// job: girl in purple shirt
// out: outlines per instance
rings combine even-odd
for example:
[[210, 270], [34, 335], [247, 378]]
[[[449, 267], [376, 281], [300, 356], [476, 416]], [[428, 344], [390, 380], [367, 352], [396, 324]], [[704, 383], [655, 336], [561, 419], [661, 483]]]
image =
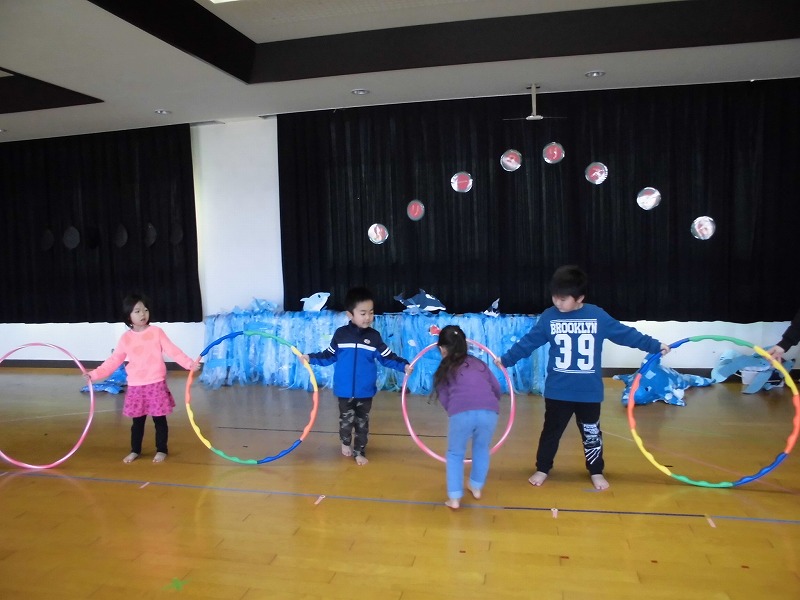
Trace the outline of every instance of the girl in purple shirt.
[[463, 330], [455, 325], [447, 325], [439, 334], [438, 347], [443, 359], [434, 374], [433, 386], [438, 399], [449, 416], [448, 433], [448, 445], [446, 457], [447, 506], [453, 509], [459, 508], [464, 486], [464, 459], [468, 442], [472, 439], [472, 465], [467, 487], [475, 499], [479, 499], [488, 474], [491, 442], [497, 424], [501, 391], [497, 380], [486, 363], [467, 353], [467, 341]]

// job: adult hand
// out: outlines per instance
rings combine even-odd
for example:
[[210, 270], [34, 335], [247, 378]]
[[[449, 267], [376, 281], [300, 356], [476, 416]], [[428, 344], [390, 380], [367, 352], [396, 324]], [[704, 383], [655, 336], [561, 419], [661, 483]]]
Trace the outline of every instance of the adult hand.
[[783, 348], [777, 345], [771, 348], [768, 352], [771, 358], [779, 362], [782, 362], [783, 356], [785, 352]]

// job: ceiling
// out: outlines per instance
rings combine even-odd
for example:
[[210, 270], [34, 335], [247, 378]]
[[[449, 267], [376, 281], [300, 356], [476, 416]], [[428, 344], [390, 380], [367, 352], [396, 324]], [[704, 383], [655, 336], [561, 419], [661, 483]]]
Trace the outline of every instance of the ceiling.
[[[217, 3], [201, 0], [0, 0], [0, 116], [1, 142], [185, 123], [234, 122], [266, 115], [348, 107], [474, 97], [522, 94], [535, 82], [541, 93], [800, 77], [800, 2], [793, 0], [442, 0], [242, 0]], [[606, 72], [604, 77], [585, 77], [593, 69]], [[366, 95], [352, 95], [354, 89], [370, 90]]]

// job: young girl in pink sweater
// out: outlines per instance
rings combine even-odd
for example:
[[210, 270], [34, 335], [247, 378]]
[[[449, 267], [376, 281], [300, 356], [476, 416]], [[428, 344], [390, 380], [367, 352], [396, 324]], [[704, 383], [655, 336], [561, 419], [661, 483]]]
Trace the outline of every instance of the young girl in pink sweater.
[[91, 381], [105, 380], [127, 359], [126, 371], [128, 384], [122, 414], [133, 419], [131, 430], [131, 451], [122, 461], [130, 464], [141, 455], [146, 415], [152, 416], [156, 435], [156, 452], [153, 462], [162, 463], [168, 454], [168, 428], [166, 415], [172, 413], [175, 402], [166, 382], [166, 365], [162, 355], [166, 354], [187, 370], [197, 370], [201, 367], [178, 348], [159, 327], [150, 325], [149, 301], [145, 296], [134, 294], [123, 299], [123, 313], [129, 330], [123, 334], [111, 356], [98, 367], [89, 373]]

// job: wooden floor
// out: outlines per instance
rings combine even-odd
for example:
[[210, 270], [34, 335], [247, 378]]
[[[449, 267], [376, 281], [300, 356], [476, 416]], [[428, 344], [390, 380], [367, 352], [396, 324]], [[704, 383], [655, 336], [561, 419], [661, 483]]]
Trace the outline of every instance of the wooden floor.
[[[98, 392], [91, 430], [76, 453], [57, 468], [27, 471], [0, 460], [0, 599], [216, 598], [221, 599], [395, 599], [399, 600], [486, 599], [800, 599], [800, 449], [762, 479], [733, 489], [711, 489], [682, 484], [653, 468], [633, 443], [621, 398], [622, 383], [608, 379], [602, 419], [609, 491], [594, 492], [584, 469], [577, 430], [570, 425], [547, 483], [539, 489], [528, 484], [544, 406], [540, 396], [518, 396], [516, 418], [507, 442], [495, 453], [483, 500], [465, 499], [461, 511], [445, 508], [444, 466], [417, 448], [403, 421], [399, 394], [381, 392], [374, 401], [367, 466], [359, 467], [339, 454], [336, 401], [328, 390], [321, 392], [319, 414], [308, 438], [284, 458], [258, 466], [235, 464], [206, 449], [190, 425], [184, 403], [185, 374], [170, 374], [169, 382], [179, 406], [170, 418], [170, 453], [166, 462], [153, 465], [153, 428], [148, 420], [144, 457], [126, 466], [130, 420], [121, 415], [122, 397]], [[636, 408], [637, 428], [650, 452], [673, 471], [699, 481], [735, 481], [768, 465], [785, 446], [795, 412], [786, 389], [744, 396], [738, 383], [688, 391], [686, 408], [657, 404]], [[0, 372], [0, 450], [14, 459], [32, 464], [50, 464], [70, 451], [86, 423], [90, 400], [76, 371], [2, 368]], [[244, 459], [262, 459], [289, 447], [307, 423], [312, 401], [309, 393], [262, 386], [208, 390], [195, 383], [191, 405], [202, 433], [219, 450]], [[418, 396], [409, 398], [409, 414], [416, 431], [434, 452], [445, 452], [446, 417], [438, 405]], [[508, 419], [507, 406], [501, 417], [500, 433]]]

